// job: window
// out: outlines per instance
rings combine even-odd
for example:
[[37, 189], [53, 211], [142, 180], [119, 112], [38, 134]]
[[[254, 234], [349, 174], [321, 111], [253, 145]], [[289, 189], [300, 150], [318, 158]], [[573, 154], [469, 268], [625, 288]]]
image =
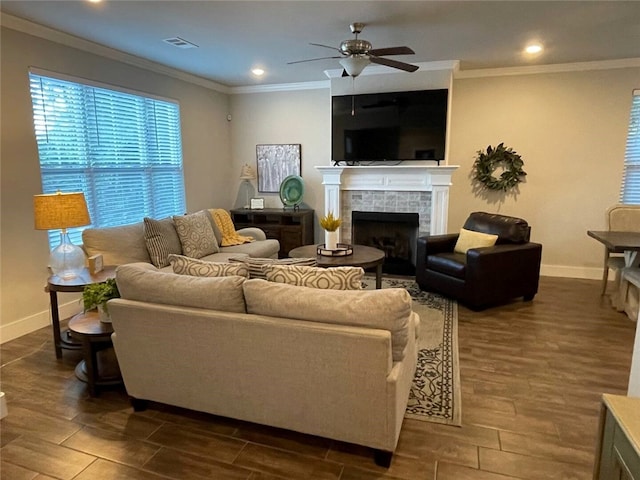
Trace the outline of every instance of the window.
[[[185, 205], [179, 106], [176, 102], [114, 89], [69, 78], [53, 77], [47, 72], [40, 72], [32, 69], [29, 74], [36, 137], [40, 162], [43, 193], [84, 191], [93, 227], [106, 227], [138, 222], [145, 216], [157, 218], [184, 213]], [[67, 230], [74, 244], [81, 244], [81, 231], [89, 226]], [[49, 243], [53, 249], [60, 241], [58, 232], [49, 231]]]
[[620, 201], [624, 204], [640, 204], [640, 90], [633, 91], [633, 98], [630, 118], [622, 182]]

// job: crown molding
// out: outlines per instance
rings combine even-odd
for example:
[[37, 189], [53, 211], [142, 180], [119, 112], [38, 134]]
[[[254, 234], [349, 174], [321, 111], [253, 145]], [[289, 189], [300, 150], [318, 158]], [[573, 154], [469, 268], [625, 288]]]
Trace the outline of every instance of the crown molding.
[[623, 59], [557, 64], [552, 64], [512, 67], [485, 69], [459, 70], [453, 74], [455, 79], [507, 76], [573, 72], [595, 70], [603, 70], [640, 67], [640, 58], [629, 58]]
[[101, 56], [130, 65], [161, 74], [180, 80], [224, 93], [230, 93], [230, 87], [176, 69], [107, 47], [33, 22], [0, 12], [0, 26], [57, 43]]
[[249, 86], [231, 87], [229, 92], [232, 94], [263, 93], [285, 91], [307, 90], [318, 89], [329, 89], [331, 85], [329, 80], [319, 81], [302, 82], [282, 84], [273, 84]]

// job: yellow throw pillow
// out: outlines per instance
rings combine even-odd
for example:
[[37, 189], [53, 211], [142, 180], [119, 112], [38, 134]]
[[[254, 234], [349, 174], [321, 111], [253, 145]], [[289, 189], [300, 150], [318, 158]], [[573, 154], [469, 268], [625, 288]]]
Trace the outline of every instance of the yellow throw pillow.
[[462, 228], [458, 239], [454, 248], [454, 252], [459, 253], [466, 254], [468, 250], [474, 248], [489, 247], [495, 245], [499, 235], [487, 234], [469, 230]]

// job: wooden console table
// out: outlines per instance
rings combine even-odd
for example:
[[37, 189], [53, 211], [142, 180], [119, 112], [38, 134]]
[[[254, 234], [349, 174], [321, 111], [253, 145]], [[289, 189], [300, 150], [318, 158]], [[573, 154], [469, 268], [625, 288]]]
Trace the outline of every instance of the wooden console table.
[[308, 209], [291, 210], [275, 209], [233, 209], [230, 213], [236, 229], [248, 227], [257, 227], [264, 231], [268, 239], [277, 239], [280, 243], [279, 258], [285, 258], [289, 251], [297, 247], [314, 243], [314, 210]]

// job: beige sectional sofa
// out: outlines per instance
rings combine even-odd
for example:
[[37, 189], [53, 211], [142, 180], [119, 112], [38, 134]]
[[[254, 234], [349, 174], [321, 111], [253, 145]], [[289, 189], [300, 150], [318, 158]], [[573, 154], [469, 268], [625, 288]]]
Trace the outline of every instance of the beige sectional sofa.
[[[133, 224], [114, 227], [87, 229], [82, 232], [83, 248], [87, 256], [102, 254], [104, 265], [120, 265], [129, 263], [140, 262], [150, 263], [170, 271], [171, 267], [165, 262], [159, 264], [150, 256], [148, 226], [143, 221]], [[199, 258], [214, 262], [225, 262], [234, 257], [247, 256], [261, 258], [277, 258], [280, 247], [279, 242], [273, 239], [267, 239], [265, 234], [260, 228], [246, 228], [238, 230], [239, 234], [254, 238], [254, 242], [230, 246], [220, 246], [221, 241], [220, 233], [212, 225], [212, 231], [216, 237], [215, 246], [207, 250], [214, 252]], [[176, 246], [166, 253], [183, 254], [171, 217], [154, 222], [163, 226], [165, 237], [173, 236], [168, 243]], [[212, 224], [213, 220], [208, 217]]]
[[222, 277], [195, 277], [162, 271], [149, 264], [137, 263], [118, 267], [116, 277], [122, 298], [111, 300], [109, 306], [114, 328], [113, 341], [126, 388], [136, 408], [153, 401], [367, 446], [375, 449], [377, 463], [388, 466], [397, 443], [417, 362], [416, 336], [420, 318], [412, 311], [410, 295], [403, 289], [363, 290], [326, 290], [234, 276]]

